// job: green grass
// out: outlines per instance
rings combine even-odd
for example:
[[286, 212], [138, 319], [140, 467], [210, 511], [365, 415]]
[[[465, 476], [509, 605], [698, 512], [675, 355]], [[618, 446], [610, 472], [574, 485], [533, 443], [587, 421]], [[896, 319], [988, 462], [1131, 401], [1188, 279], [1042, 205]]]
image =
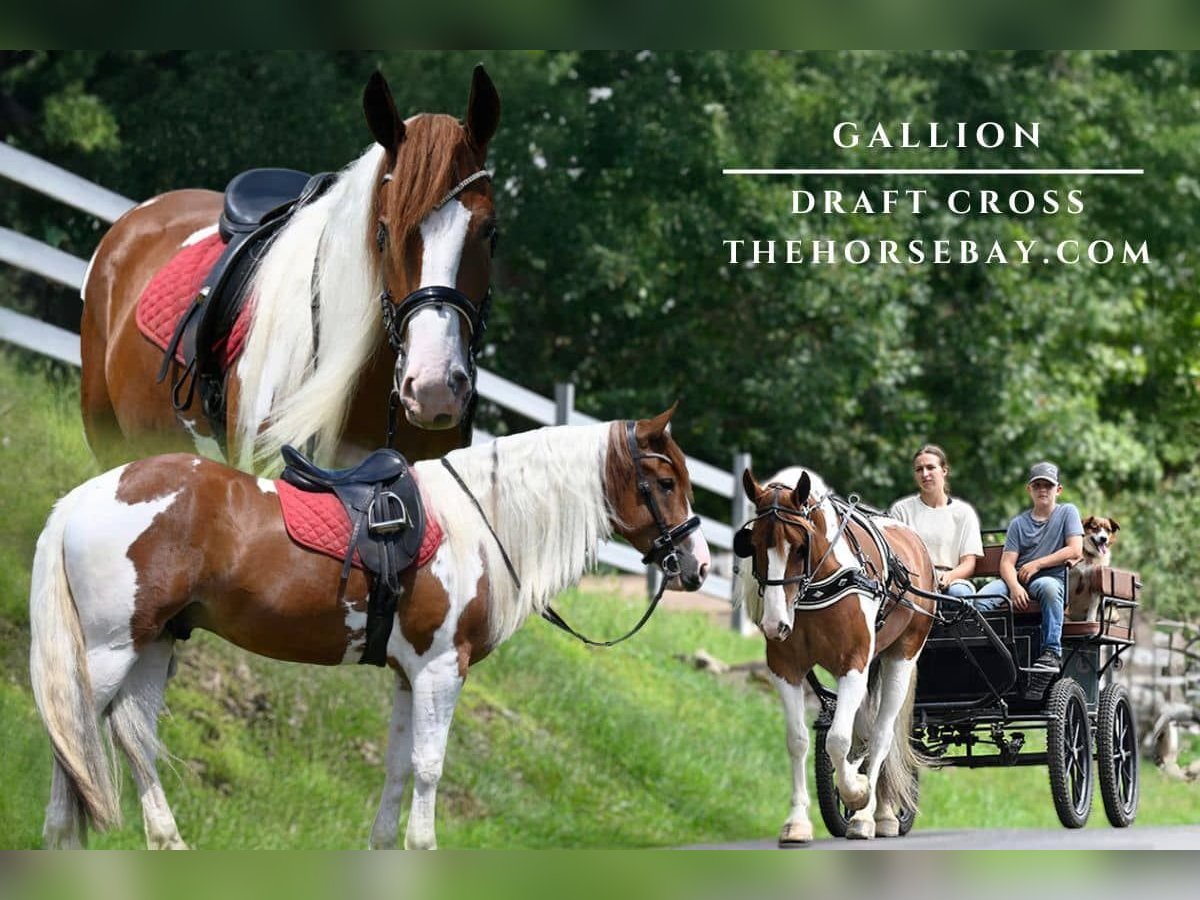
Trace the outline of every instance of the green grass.
[[[701, 647], [729, 663], [758, 659], [762, 643], [740, 638], [697, 614], [659, 613], [635, 639], [609, 651], [588, 649], [536, 620], [470, 673], [456, 717], [438, 802], [438, 837], [443, 847], [641, 847], [773, 838], [787, 813], [790, 785], [781, 711], [774, 693], [757, 682], [720, 679], [676, 659]], [[201, 633], [180, 647], [180, 664], [160, 731], [174, 758], [162, 765], [165, 788], [186, 840], [203, 848], [353, 848], [364, 846], [382, 782], [381, 758], [392, 689], [389, 674], [370, 668], [325, 669], [278, 663], [251, 656]], [[28, 582], [34, 542], [54, 499], [97, 470], [82, 441], [75, 375], [20, 354], [0, 351], [0, 538], [0, 720], [4, 723], [5, 749], [0, 766], [0, 849], [37, 847], [49, 781], [49, 750], [28, 689]], [[1057, 827], [1044, 768], [929, 772], [922, 778], [922, 813], [916, 828]], [[1200, 788], [1167, 781], [1146, 765], [1139, 823], [1180, 823], [1200, 820]], [[619, 634], [641, 612], [639, 604], [576, 591], [555, 605], [589, 634]], [[93, 847], [130, 848], [142, 846], [136, 797], [126, 789], [124, 829], [92, 839]], [[1098, 795], [1091, 823], [1105, 828]]]

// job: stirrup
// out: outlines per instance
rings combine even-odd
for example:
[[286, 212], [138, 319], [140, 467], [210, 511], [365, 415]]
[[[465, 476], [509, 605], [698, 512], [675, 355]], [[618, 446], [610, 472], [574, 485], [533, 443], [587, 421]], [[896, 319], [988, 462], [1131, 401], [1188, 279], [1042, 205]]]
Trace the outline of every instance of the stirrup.
[[[380, 534], [390, 534], [408, 527], [409, 521], [407, 510], [402, 500], [393, 491], [383, 491], [368, 507], [368, 532], [373, 535]], [[387, 515], [391, 510], [398, 508], [398, 515], [391, 518], [376, 518], [376, 510], [381, 508], [380, 517]], [[394, 506], [388, 507], [389, 502], [394, 502]]]

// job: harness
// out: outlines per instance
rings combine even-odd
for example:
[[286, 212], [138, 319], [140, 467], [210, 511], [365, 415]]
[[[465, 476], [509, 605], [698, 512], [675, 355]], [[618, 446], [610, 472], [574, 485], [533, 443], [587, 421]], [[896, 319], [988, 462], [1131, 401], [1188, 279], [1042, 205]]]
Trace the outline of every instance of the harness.
[[[810, 500], [800, 509], [779, 505], [780, 492], [791, 489], [782, 485], [769, 485], [773, 490], [770, 502], [756, 508], [755, 514], [734, 536], [734, 553], [736, 557], [751, 559], [752, 574], [758, 584], [758, 595], [762, 598], [767, 587], [799, 585], [792, 607], [799, 611], [813, 611], [827, 608], [852, 593], [866, 594], [880, 604], [874, 628], [878, 631], [892, 611], [901, 606], [925, 615], [933, 615], [914, 604], [904, 596], [912, 588], [910, 572], [894, 553], [871, 516], [859, 509], [859, 498], [853, 494], [847, 501], [831, 493], [819, 500]], [[805, 567], [800, 575], [771, 579], [759, 572], [751, 538], [752, 523], [762, 518], [774, 518], [782, 523], [815, 529], [812, 515], [827, 499], [839, 521], [836, 532], [818, 561], [813, 564], [811, 538], [805, 541]], [[818, 580], [816, 574], [843, 538], [855, 557], [855, 564], [839, 566], [832, 574]], [[882, 568], [870, 557], [854, 531], [848, 527], [853, 522], [865, 531], [882, 564]]]
[[[492, 303], [492, 291], [490, 285], [478, 307], [466, 294], [449, 285], [433, 285], [417, 288], [397, 304], [388, 286], [381, 266], [381, 291], [379, 296], [383, 325], [390, 346], [397, 356], [397, 364], [394, 370], [393, 385], [388, 404], [387, 447], [394, 444], [397, 412], [400, 405], [400, 387], [396, 380], [404, 354], [403, 339], [409, 321], [421, 310], [431, 306], [441, 309], [446, 306], [459, 314], [468, 332], [468, 372], [471, 390], [465, 428], [468, 439], [475, 408], [475, 389], [477, 378], [477, 360]], [[486, 169], [480, 169], [458, 182], [433, 206], [432, 211], [440, 210], [474, 182], [492, 177]], [[387, 225], [380, 219], [376, 231], [376, 246], [382, 258], [389, 236]], [[381, 187], [393, 180], [392, 173], [383, 175]], [[493, 232], [491, 239], [491, 253], [495, 252], [496, 236]], [[317, 322], [314, 314], [314, 337]]]
[[[659, 459], [673, 465], [670, 457], [659, 453], [639, 451], [636, 440], [636, 423], [628, 420], [625, 424], [626, 444], [633, 462], [638, 492], [653, 517], [658, 534], [642, 558], [643, 565], [657, 565], [663, 575], [658, 590], [640, 619], [627, 633], [615, 639], [604, 641], [595, 641], [575, 630], [549, 605], [541, 614], [547, 621], [588, 645], [608, 647], [624, 641], [636, 634], [648, 620], [661, 600], [668, 582], [682, 572], [676, 544], [700, 527], [700, 517], [695, 515], [674, 526], [668, 524], [662, 514], [641, 464], [644, 459]], [[475, 506], [497, 545], [512, 579], [520, 591], [521, 582], [503, 545], [478, 501], [447, 459], [443, 457], [441, 462]]]

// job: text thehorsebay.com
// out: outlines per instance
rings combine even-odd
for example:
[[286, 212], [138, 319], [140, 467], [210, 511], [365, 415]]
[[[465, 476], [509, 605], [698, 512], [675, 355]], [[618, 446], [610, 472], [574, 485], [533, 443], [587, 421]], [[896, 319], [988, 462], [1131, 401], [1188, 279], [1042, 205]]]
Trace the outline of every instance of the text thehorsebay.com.
[[[1151, 261], [1147, 242], [1102, 236], [1061, 235], [1045, 241], [1031, 233], [1012, 236], [1013, 217], [1022, 222], [1061, 216], [1078, 221], [1087, 205], [1085, 188], [1065, 185], [1087, 183], [1089, 179], [1143, 176], [1142, 169], [1094, 168], [969, 168], [953, 165], [943, 168], [898, 167], [777, 169], [724, 169], [725, 176], [803, 176], [806, 188], [790, 188], [780, 196], [786, 199], [786, 213], [796, 224], [794, 235], [723, 239], [726, 264], [751, 266], [764, 265], [894, 264], [903, 266], [969, 264], [1000, 265], [1145, 265]], [[902, 151], [1026, 149], [1040, 150], [1040, 123], [909, 123], [865, 125], [845, 120], [832, 128], [832, 142], [838, 149], [877, 152], [888, 161], [904, 157]], [[950, 228], [969, 220], [1002, 222], [1008, 237], [989, 239], [978, 236], [898, 237], [891, 234], [837, 240], [820, 234], [821, 222], [837, 216], [910, 221], [937, 212]], [[830, 178], [858, 182], [853, 189], [824, 189], [814, 186]], [[896, 187], [897, 179], [919, 176], [940, 187]], [[962, 187], [954, 176], [965, 177], [991, 186]], [[1021, 187], [1005, 186], [1019, 176]], [[1030, 187], [1040, 181], [1056, 186]]]

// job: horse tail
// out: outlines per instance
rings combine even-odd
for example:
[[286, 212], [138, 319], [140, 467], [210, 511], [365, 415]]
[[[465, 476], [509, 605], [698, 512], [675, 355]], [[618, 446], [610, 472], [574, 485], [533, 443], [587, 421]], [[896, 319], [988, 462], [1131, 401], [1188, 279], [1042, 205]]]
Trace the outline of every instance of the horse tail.
[[98, 830], [120, 824], [120, 806], [107, 738], [102, 731], [95, 706], [81, 624], [64, 565], [64, 534], [71, 514], [82, 496], [82, 486], [57, 502], [37, 542], [33, 568], [30, 599], [31, 644], [30, 671], [35, 702], [51, 740], [53, 751], [71, 786]]
[[905, 698], [895, 721], [891, 748], [882, 766], [880, 783], [885, 786], [886, 795], [892, 802], [895, 810], [902, 809], [917, 813], [918, 785], [917, 781], [919, 769], [928, 766], [928, 760], [916, 751], [912, 743], [912, 726], [917, 677], [915, 670], [911, 674]]

